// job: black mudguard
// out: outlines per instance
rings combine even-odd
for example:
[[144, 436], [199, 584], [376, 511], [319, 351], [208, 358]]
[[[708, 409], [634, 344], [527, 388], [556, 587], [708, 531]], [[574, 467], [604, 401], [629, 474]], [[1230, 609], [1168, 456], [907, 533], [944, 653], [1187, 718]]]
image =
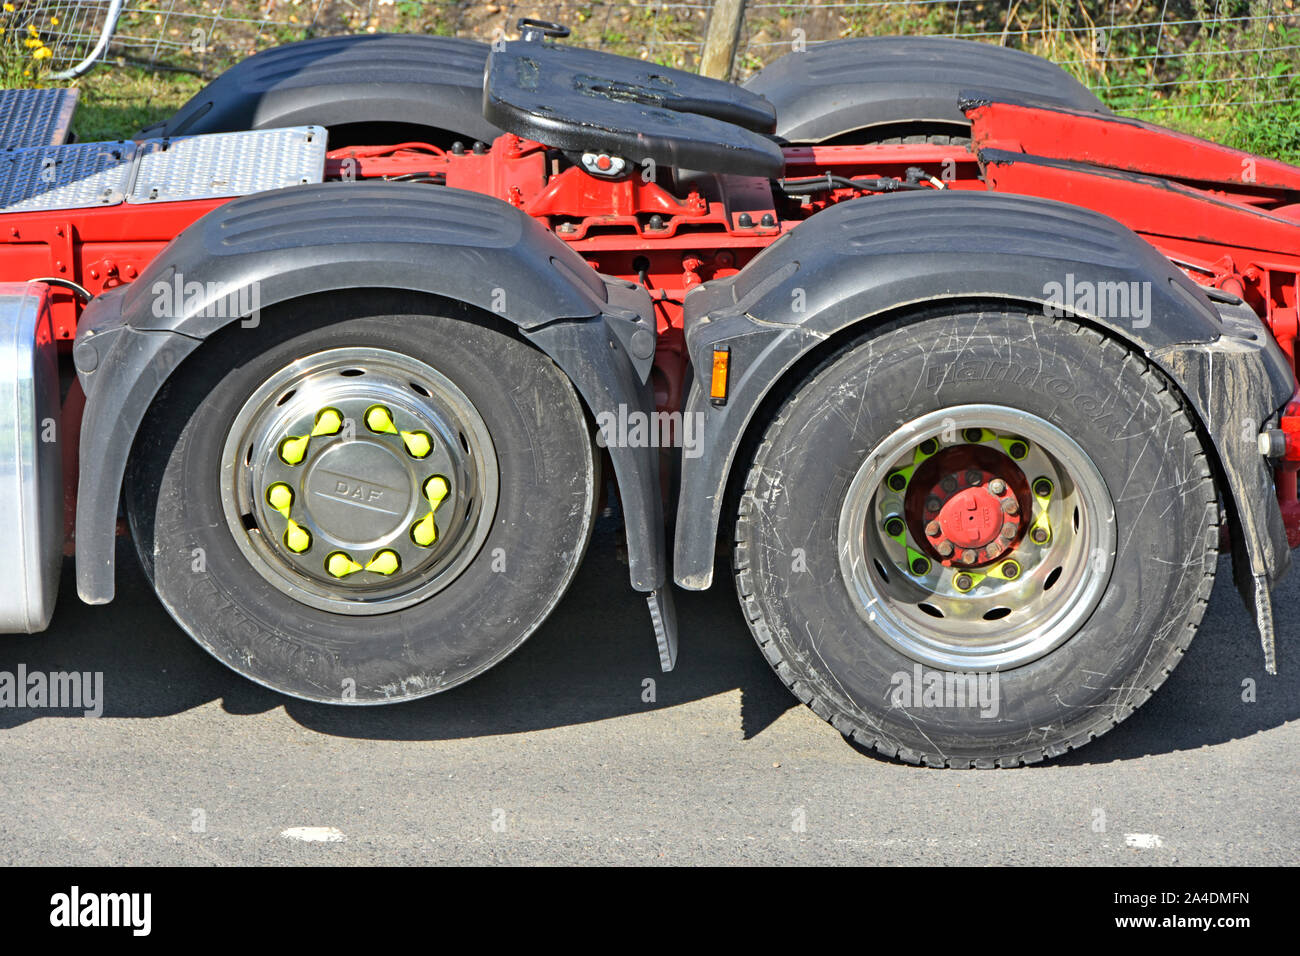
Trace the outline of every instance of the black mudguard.
[[819, 143], [844, 134], [904, 123], [922, 122], [967, 128], [971, 125], [958, 106], [960, 90], [971, 88], [1013, 95], [1035, 102], [1110, 113], [1087, 88], [1049, 61], [1030, 54], [989, 44], [949, 38], [900, 36], [853, 38], [818, 44], [779, 58], [747, 81], [744, 87], [767, 98], [777, 109], [777, 135], [790, 143]]
[[332, 127], [355, 123], [397, 123], [421, 126], [488, 142], [501, 133], [482, 116], [482, 86], [489, 45], [475, 41], [449, 37], [373, 34], [312, 39], [266, 50], [238, 63], [199, 92], [167, 120], [143, 130], [137, 137], [188, 135], [305, 125]]
[[1237, 582], [1259, 625], [1268, 665], [1272, 666], [1271, 586], [1288, 569], [1290, 554], [1268, 463], [1259, 453], [1255, 435], [1291, 398], [1295, 382], [1284, 355], [1253, 313], [1243, 307], [1216, 308], [1199, 288], [1142, 239], [1115, 221], [1085, 209], [1047, 200], [987, 193], [923, 192], [856, 199], [819, 213], [761, 253], [738, 274], [693, 290], [684, 301], [687, 343], [695, 368], [709, 368], [714, 347], [730, 348], [731, 384], [726, 405], [714, 406], [698, 381], [691, 389], [686, 410], [704, 421], [703, 455], [683, 460], [675, 551], [675, 578], [686, 589], [705, 589], [712, 583], [717, 531], [729, 477], [737, 453], [766, 397], [780, 398], [794, 383], [786, 374], [835, 334], [940, 302], [1000, 300], [1045, 309], [1052, 298], [1046, 284], [1074, 275], [1077, 282], [1151, 282], [1149, 318], [1145, 324], [1071, 309], [1074, 315], [1116, 336], [1160, 366], [1182, 391], [1214, 447], [1224, 499], [1232, 510], [1241, 546], [1233, 550]]
[[[296, 187], [245, 197], [213, 211], [173, 240], [134, 283], [98, 296], [85, 311], [74, 347], [74, 360], [87, 397], [81, 433], [76, 545], [78, 592], [87, 603], [106, 603], [114, 596], [114, 537], [122, 480], [136, 431], [161, 385], [207, 337], [229, 324], [273, 320], [275, 305], [319, 293], [358, 288], [411, 291], [456, 300], [511, 321], [568, 375], [594, 416], [624, 407], [652, 415], [655, 401], [647, 380], [655, 349], [655, 325], [649, 295], [639, 286], [598, 275], [579, 255], [530, 217], [488, 196], [451, 189], [399, 183], [339, 183]], [[625, 515], [631, 583], [662, 605], [666, 563], [657, 448], [609, 447]], [[226, 307], [231, 303], [256, 306], [261, 312]]]

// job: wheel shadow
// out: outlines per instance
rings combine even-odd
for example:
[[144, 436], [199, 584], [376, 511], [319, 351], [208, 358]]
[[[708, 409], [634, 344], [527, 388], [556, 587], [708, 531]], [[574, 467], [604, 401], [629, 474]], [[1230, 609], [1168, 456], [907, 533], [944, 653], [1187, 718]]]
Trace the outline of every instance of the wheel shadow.
[[[50, 629], [39, 635], [0, 636], [0, 671], [14, 672], [21, 662], [28, 672], [103, 672], [103, 717], [158, 719], [219, 700], [229, 714], [256, 714], [279, 708], [305, 727], [333, 736], [396, 740], [440, 740], [522, 732], [579, 724], [682, 704], [740, 689], [744, 736], [753, 737], [797, 704], [754, 647], [725, 574], [714, 591], [703, 594], [675, 592], [682, 644], [677, 670], [662, 674], [645, 598], [630, 588], [626, 563], [619, 558], [621, 530], [609, 519], [601, 519], [571, 589], [551, 617], [516, 653], [474, 681], [432, 697], [383, 707], [339, 707], [292, 700], [243, 679], [206, 654], [175, 625], [155, 597], [127, 541], [119, 544], [117, 598], [106, 607], [89, 607], [76, 600], [73, 563], [65, 563], [59, 603]], [[34, 720], [81, 716], [81, 711], [0, 708], [0, 731]]]
[[[440, 695], [385, 707], [335, 707], [290, 700], [241, 678], [203, 652], [167, 616], [142, 575], [128, 544], [118, 550], [118, 598], [108, 607], [87, 607], [76, 600], [72, 564], [65, 566], [62, 597], [50, 630], [41, 635], [0, 637], [0, 670], [103, 672], [103, 717], [159, 719], [219, 700], [229, 714], [257, 714], [279, 708], [304, 727], [329, 736], [375, 740], [435, 741], [553, 729], [670, 707], [738, 690], [741, 696], [740, 730], [745, 739], [755, 737], [797, 704], [755, 648], [722, 567], [714, 589], [704, 593], [676, 592], [682, 647], [676, 671], [662, 674], [644, 600], [628, 586], [626, 565], [619, 560], [617, 525], [602, 519], [574, 584], [551, 618], [519, 651], [480, 678]], [[1249, 736], [1300, 718], [1300, 626], [1286, 614], [1300, 596], [1296, 575], [1275, 591], [1281, 675], [1265, 675], [1254, 626], [1231, 586], [1229, 565], [1224, 559], [1205, 619], [1185, 658], [1155, 696], [1124, 723], [1090, 745], [1046, 764], [1061, 766], [1104, 763], [1219, 744]], [[36, 720], [81, 717], [81, 712], [0, 707], [0, 732]], [[1253, 681], [1254, 702], [1248, 700], [1246, 681]]]

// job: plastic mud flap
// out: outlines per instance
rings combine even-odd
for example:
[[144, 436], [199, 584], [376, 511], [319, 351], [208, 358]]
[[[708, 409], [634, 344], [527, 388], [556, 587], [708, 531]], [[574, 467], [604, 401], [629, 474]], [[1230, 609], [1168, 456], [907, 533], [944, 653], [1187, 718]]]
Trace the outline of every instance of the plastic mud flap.
[[709, 368], [714, 350], [729, 349], [730, 383], [725, 404], [715, 404], [699, 380], [692, 386], [685, 411], [703, 421], [703, 455], [683, 461], [674, 561], [676, 582], [697, 591], [711, 586], [720, 518], [734, 461], [766, 398], [780, 398], [785, 377], [839, 335], [938, 304], [1007, 302], [1046, 310], [1055, 307], [1053, 283], [1147, 283], [1149, 312], [1139, 319], [1107, 317], [1073, 303], [1069, 313], [1103, 330], [1157, 364], [1182, 391], [1214, 449], [1220, 488], [1234, 529], [1234, 576], [1259, 629], [1268, 668], [1276, 667], [1270, 589], [1288, 568], [1290, 556], [1269, 462], [1258, 453], [1257, 433], [1276, 419], [1296, 388], [1287, 359], [1252, 311], [1234, 302], [1214, 301], [1137, 235], [1115, 221], [1084, 209], [1052, 201], [994, 194], [932, 192], [858, 199], [827, 209], [768, 247], [739, 273], [689, 292], [685, 304], [686, 340], [695, 368]]
[[[593, 415], [625, 409], [654, 412], [649, 376], [656, 343], [652, 304], [644, 288], [599, 275], [571, 249], [534, 220], [506, 204], [478, 194], [413, 184], [354, 183], [305, 186], [254, 195], [218, 208], [175, 239], [134, 282], [99, 296], [84, 312], [74, 348], [74, 360], [87, 397], [82, 433], [77, 546], [78, 591], [87, 603], [106, 603], [114, 594], [113, 539], [122, 478], [136, 430], [162, 384], [205, 339], [229, 324], [274, 321], [277, 305], [319, 293], [361, 288], [437, 296], [502, 316], [567, 373]], [[671, 606], [661, 597], [667, 576], [657, 448], [614, 446], [609, 448], [625, 515], [631, 586], [649, 594], [660, 620]], [[656, 624], [662, 651], [672, 629]], [[204, 290], [203, 295], [176, 295], [176, 288]], [[157, 309], [163, 299], [180, 305]]]
[[58, 366], [48, 299], [49, 286], [38, 283], [4, 283], [0, 285], [0, 491], [0, 527], [4, 534], [4, 548], [11, 561], [11, 572], [0, 579], [0, 633], [35, 633], [47, 628], [55, 606], [62, 563], [63, 523], [63, 499]]

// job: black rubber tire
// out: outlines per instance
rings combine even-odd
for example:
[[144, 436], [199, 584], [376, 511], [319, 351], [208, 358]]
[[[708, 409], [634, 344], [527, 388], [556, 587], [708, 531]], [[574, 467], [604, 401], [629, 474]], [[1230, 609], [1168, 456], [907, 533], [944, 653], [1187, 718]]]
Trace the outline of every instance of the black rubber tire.
[[[911, 763], [953, 767], [1002, 767], [1035, 762], [1085, 744], [1114, 726], [1149, 698], [1180, 660], [1203, 615], [1216, 569], [1218, 509], [1211, 472], [1190, 414], [1162, 372], [1115, 341], [1071, 321], [1030, 314], [991, 311], [929, 316], [854, 340], [813, 370], [772, 418], [754, 454], [736, 510], [734, 564], [738, 593], [751, 630], [770, 664], [798, 698], [855, 742]], [[914, 662], [879, 637], [860, 615], [840, 570], [836, 547], [839, 515], [849, 481], [871, 450], [900, 425], [930, 411], [970, 403], [1013, 405], [1046, 419], [1069, 434], [1092, 459], [1112, 493], [1120, 532], [1113, 571], [1098, 607], [1070, 638], [1041, 658], [999, 673], [999, 713], [983, 719], [975, 708], [891, 707], [894, 675], [913, 672]], [[1031, 385], [1011, 390], [996, 378], [1007, 369], [1041, 369]], [[792, 573], [790, 548], [805, 547], [806, 573]]]
[[[598, 483], [590, 427], [570, 381], [547, 356], [511, 335], [493, 319], [449, 303], [430, 314], [430, 300], [381, 302], [340, 294], [298, 310], [265, 316], [257, 332], [233, 327], [201, 348], [169, 379], [140, 430], [128, 472], [125, 501], [137, 552], [160, 598], [177, 623], [219, 660], [259, 684], [305, 700], [352, 704], [385, 703], [427, 696], [469, 680], [509, 655], [546, 619], [573, 579], [590, 537]], [[500, 485], [495, 522], [475, 558], [452, 583], [409, 609], [368, 616], [337, 614], [299, 604], [271, 585], [245, 560], [230, 531], [220, 502], [219, 467], [222, 445], [239, 408], [259, 385], [287, 363], [321, 349], [355, 345], [381, 346], [419, 358], [452, 379], [474, 404], [492, 435], [499, 463]], [[195, 548], [203, 548], [205, 570], [194, 572]]]

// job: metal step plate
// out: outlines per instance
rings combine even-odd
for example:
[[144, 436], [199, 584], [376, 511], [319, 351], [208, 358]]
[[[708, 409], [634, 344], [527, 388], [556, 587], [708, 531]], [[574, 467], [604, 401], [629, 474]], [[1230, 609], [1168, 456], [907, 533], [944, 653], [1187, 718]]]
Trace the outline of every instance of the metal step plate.
[[88, 143], [49, 147], [33, 147], [0, 152], [0, 212], [67, 209], [130, 203], [151, 203], [238, 196], [298, 184], [322, 182], [325, 168], [326, 132], [322, 127], [302, 127], [125, 142]]
[[10, 150], [0, 154], [0, 212], [82, 208], [122, 203], [128, 190], [137, 150], [136, 145], [129, 142], [92, 143]]
[[59, 146], [66, 142], [72, 118], [80, 91], [73, 89], [14, 89], [0, 91], [0, 149]]
[[322, 182], [326, 149], [326, 131], [317, 127], [290, 128], [173, 138], [169, 140], [150, 140], [142, 142], [134, 184], [127, 197], [129, 203], [167, 202], [244, 195], [295, 185]]

